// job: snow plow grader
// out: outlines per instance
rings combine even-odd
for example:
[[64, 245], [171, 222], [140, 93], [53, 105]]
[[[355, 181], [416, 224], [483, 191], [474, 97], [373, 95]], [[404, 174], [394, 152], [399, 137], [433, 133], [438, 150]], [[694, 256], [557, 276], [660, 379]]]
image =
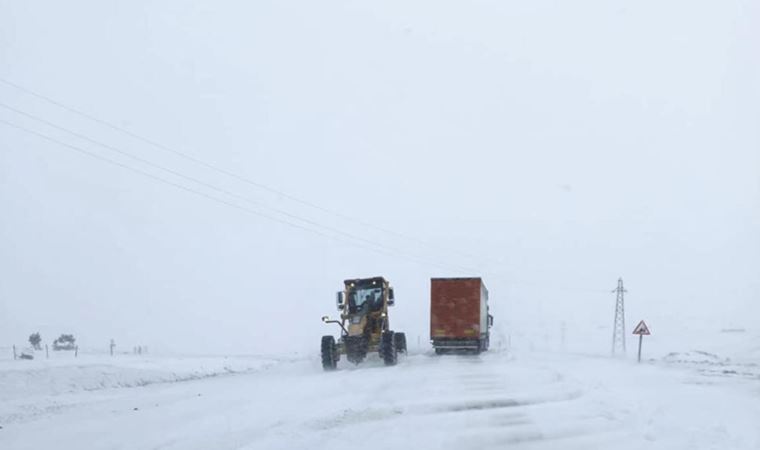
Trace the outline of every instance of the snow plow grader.
[[359, 365], [369, 354], [377, 352], [386, 365], [393, 365], [397, 363], [399, 353], [406, 353], [406, 339], [404, 333], [390, 331], [388, 308], [394, 305], [394, 290], [382, 276], [373, 278], [344, 280], [344, 290], [337, 292], [336, 299], [337, 308], [340, 312], [340, 319], [331, 319], [327, 316], [322, 317], [323, 322], [339, 325], [341, 333], [337, 340], [331, 335], [323, 336], [321, 342], [321, 359], [324, 370], [328, 371], [335, 370], [341, 355], [345, 355], [348, 361]]

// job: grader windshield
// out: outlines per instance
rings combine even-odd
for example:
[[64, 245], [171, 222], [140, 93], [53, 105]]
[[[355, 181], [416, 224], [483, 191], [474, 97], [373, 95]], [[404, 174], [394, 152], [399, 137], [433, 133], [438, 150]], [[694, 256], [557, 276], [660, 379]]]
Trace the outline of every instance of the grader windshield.
[[382, 307], [383, 295], [383, 291], [382, 287], [372, 286], [361, 288], [355, 288], [355, 290], [349, 291], [348, 297], [349, 307], [349, 312], [354, 313], [363, 310], [377, 310]]
[[378, 311], [382, 309], [387, 283], [381, 278], [370, 278], [368, 279], [346, 280], [346, 288], [347, 300], [349, 313], [353, 314], [374, 311]]

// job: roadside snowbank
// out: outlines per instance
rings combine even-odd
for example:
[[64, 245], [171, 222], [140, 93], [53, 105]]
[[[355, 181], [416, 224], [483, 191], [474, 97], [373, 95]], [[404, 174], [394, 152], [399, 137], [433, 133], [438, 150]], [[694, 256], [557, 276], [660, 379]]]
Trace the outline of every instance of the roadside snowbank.
[[174, 357], [85, 355], [81, 355], [77, 358], [63, 358], [9, 361], [0, 361], [0, 403], [43, 396], [53, 396], [61, 394], [115, 388], [125, 388], [199, 379], [227, 374], [249, 372], [263, 370], [277, 363], [276, 359], [262, 356], [210, 357]]

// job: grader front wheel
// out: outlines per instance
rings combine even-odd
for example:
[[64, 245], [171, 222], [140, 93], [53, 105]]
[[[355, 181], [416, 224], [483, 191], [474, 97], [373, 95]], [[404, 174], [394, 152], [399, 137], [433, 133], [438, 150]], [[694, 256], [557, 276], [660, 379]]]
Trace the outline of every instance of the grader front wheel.
[[405, 334], [401, 332], [394, 332], [394, 341], [397, 352], [405, 354], [407, 353], [407, 344]]
[[387, 331], [382, 334], [380, 350], [380, 354], [386, 366], [391, 366], [397, 364], [397, 352], [396, 343], [394, 337], [394, 333], [391, 331]]
[[333, 336], [323, 336], [321, 342], [321, 358], [323, 369], [326, 371], [336, 370], [339, 357], [337, 346]]

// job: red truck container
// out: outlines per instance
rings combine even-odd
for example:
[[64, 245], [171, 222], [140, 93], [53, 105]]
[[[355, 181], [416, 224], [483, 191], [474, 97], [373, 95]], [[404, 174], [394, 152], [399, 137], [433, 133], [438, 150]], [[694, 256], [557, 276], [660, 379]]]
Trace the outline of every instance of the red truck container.
[[489, 344], [489, 331], [494, 319], [489, 313], [488, 300], [488, 291], [480, 278], [432, 278], [431, 283], [431, 341], [437, 354], [462, 351], [478, 353], [488, 350]]

